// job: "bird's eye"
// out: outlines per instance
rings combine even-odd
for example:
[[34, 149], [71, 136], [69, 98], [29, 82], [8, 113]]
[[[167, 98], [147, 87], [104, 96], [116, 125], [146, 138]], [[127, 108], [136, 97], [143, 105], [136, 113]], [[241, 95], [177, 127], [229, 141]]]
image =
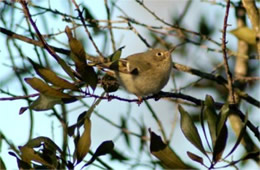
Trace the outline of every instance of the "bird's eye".
[[163, 53], [162, 52], [158, 52], [157, 55], [157, 56], [161, 57], [159, 56], [163, 56]]

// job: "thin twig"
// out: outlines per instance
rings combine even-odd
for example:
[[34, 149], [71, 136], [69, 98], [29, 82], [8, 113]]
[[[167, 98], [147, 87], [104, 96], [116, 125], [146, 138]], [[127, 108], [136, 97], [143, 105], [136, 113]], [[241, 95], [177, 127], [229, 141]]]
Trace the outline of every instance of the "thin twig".
[[38, 28], [35, 23], [32, 19], [31, 15], [27, 6], [27, 1], [25, 0], [21, 0], [20, 2], [23, 7], [23, 10], [25, 15], [28, 19], [36, 32], [37, 35], [39, 40], [40, 40], [43, 46], [48, 52], [50, 54], [51, 54], [60, 65], [67, 74], [74, 80], [75, 80], [73, 73], [73, 70], [69, 67], [67, 65], [63, 59], [59, 57], [56, 53], [47, 43], [41, 34]]
[[229, 12], [230, 4], [230, 0], [227, 0], [227, 4], [224, 20], [223, 30], [222, 39], [222, 47], [224, 63], [226, 73], [228, 81], [229, 96], [231, 97], [231, 102], [233, 105], [236, 101], [235, 100], [232, 79], [232, 73], [230, 71], [227, 57], [226, 42], [227, 44], [226, 39], [226, 31], [228, 24], [227, 24]]
[[87, 34], [94, 47], [96, 50], [96, 51], [99, 55], [100, 56], [103, 58], [104, 58], [103, 54], [101, 53], [93, 39], [93, 38], [88, 29], [83, 16], [82, 13], [82, 12], [79, 7], [75, 0], [72, 0], [72, 2], [76, 8], [77, 10], [82, 23], [85, 29], [85, 31]]
[[[117, 51], [116, 50], [116, 47], [113, 33], [112, 26], [111, 22], [108, 22], [107, 24], [109, 29], [107, 30], [109, 30], [112, 46], [113, 52]], [[111, 16], [110, 11], [107, 0], [104, 0], [106, 10], [107, 14], [107, 20], [110, 21], [111, 20]]]

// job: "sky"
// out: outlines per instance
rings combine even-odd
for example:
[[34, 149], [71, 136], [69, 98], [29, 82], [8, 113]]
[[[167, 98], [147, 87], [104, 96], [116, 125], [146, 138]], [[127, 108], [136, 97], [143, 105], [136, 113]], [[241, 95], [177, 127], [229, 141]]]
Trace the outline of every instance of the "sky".
[[[15, 102], [9, 101], [0, 101], [0, 129], [6, 136], [6, 137], [19, 146], [25, 144], [28, 138], [29, 118], [29, 112], [27, 111], [22, 115], [18, 115], [20, 107], [28, 106], [26, 102], [22, 100], [16, 100]], [[131, 120], [143, 120], [148, 127], [152, 127], [152, 130], [159, 133], [157, 125], [144, 104], [139, 105], [131, 105], [117, 101], [102, 101], [100, 105], [97, 107], [96, 111], [103, 114], [115, 123], [119, 124], [121, 115], [126, 116], [129, 108], [131, 108]], [[193, 2], [191, 9], [188, 13], [184, 20], [185, 26], [192, 30], [196, 30], [198, 21], [200, 15], [206, 14], [208, 21], [221, 31], [224, 14], [224, 8], [215, 6], [206, 2], [202, 3], [198, 0]], [[51, 138], [61, 146], [62, 129], [56, 119], [48, 116], [52, 112], [48, 111], [42, 112], [34, 112], [35, 128], [34, 137], [41, 136], [47, 136]], [[105, 140], [114, 140], [120, 131], [104, 121], [94, 114], [92, 117], [92, 123], [93, 127], [92, 132], [92, 144], [91, 149], [95, 150], [99, 144]], [[131, 54], [147, 50], [147, 48], [133, 32], [118, 30], [114, 32], [117, 47], [126, 46], [121, 56], [125, 57]], [[170, 21], [170, 16], [181, 13], [185, 4], [184, 1], [168, 0], [157, 1], [153, 0], [146, 0], [147, 6], [153, 11], [166, 21]], [[159, 102], [149, 101], [156, 113], [159, 113], [159, 117], [165, 129], [167, 134], [169, 134], [177, 113], [177, 106], [165, 100], [160, 100]], [[146, 12], [136, 2], [129, 0], [119, 2], [119, 6], [131, 17], [148, 24], [159, 25], [161, 24]], [[198, 152], [184, 137], [179, 126], [179, 121], [177, 121], [171, 145], [186, 163], [194, 163], [185, 156], [187, 150], [197, 153]], [[10, 63], [7, 53], [7, 49], [0, 47], [0, 68], [4, 74], [0, 78], [0, 87], [15, 94], [21, 94], [21, 88], [15, 79], [11, 79], [9, 85], [2, 87], [1, 81], [10, 75], [11, 70], [8, 66]], [[87, 6], [97, 19], [104, 19], [106, 15], [103, 0], [87, 1]], [[0, 154], [3, 159], [8, 169], [17, 169], [16, 160], [8, 154], [9, 149], [3, 141]], [[67, 109], [72, 111], [69, 114], [69, 125], [75, 123], [79, 114], [87, 108], [80, 107], [79, 103], [67, 104]], [[50, 17], [48, 21], [49, 27], [54, 29], [49, 31], [57, 32], [64, 29], [67, 24], [61, 20]], [[65, 12], [69, 9], [66, 1], [61, 0], [51, 1], [51, 8]], [[185, 59], [181, 56], [175, 56], [173, 53], [173, 60], [188, 65], [193, 66], [192, 60]], [[31, 46], [24, 43], [19, 43], [23, 49], [28, 49], [27, 55], [31, 58], [36, 58], [35, 53], [30, 52]], [[235, 50], [236, 39], [228, 33], [227, 37], [229, 41], [228, 45], [231, 49]], [[124, 142], [121, 138], [115, 141], [116, 148], [121, 152], [125, 146]], [[134, 98], [136, 97], [121, 90], [115, 93], [116, 95], [128, 98]], [[34, 17], [43, 34], [45, 31], [44, 24], [39, 17]], [[129, 129], [135, 132], [139, 133], [138, 128], [134, 121], [131, 121]], [[229, 29], [236, 28], [234, 15], [229, 15], [229, 22], [233, 23]], [[195, 53], [199, 58], [204, 52], [197, 52], [195, 48], [191, 48], [189, 53]], [[163, 90], [170, 91], [174, 85], [171, 80]], [[115, 10], [113, 14], [113, 19], [119, 19], [118, 17], [122, 15], [119, 11]], [[133, 147], [126, 155], [136, 154], [138, 147]], [[124, 168], [122, 165], [112, 162], [111, 166], [119, 169]], [[94, 48], [88, 43], [88, 52], [95, 54]], [[57, 37], [61, 41], [68, 42], [64, 34]], [[37, 5], [46, 6], [48, 1], [37, 1]], [[146, 36], [149, 42], [148, 36], [144, 31], [144, 29], [137, 27], [138, 31]], [[95, 40], [98, 46], [102, 46], [102, 41], [97, 37]], [[238, 159], [244, 148], [239, 148], [238, 154], [234, 157]], [[178, 84], [179, 87], [187, 83], [187, 80], [181, 80]], [[254, 169], [259, 167], [252, 162], [248, 168]], [[214, 33], [217, 41], [221, 36], [221, 32]], [[0, 42], [5, 41], [5, 35], [0, 34]], [[207, 94], [205, 93], [193, 94], [202, 98]], [[90, 98], [85, 100], [90, 105], [95, 101]], [[134, 137], [130, 137], [133, 143], [137, 143], [138, 139]], [[97, 89], [94, 93], [101, 94], [103, 90]], [[16, 13], [14, 17], [21, 17], [22, 13]], [[70, 138], [70, 145], [73, 150], [73, 140]], [[108, 47], [107, 54], [112, 52], [111, 47]], [[216, 18], [220, 18], [221, 23], [216, 22]], [[18, 29], [18, 33], [23, 34], [22, 29]], [[259, 93], [254, 94], [254, 96], [259, 99]], [[78, 37], [85, 36], [83, 31]], [[101, 158], [105, 160], [109, 160], [106, 156]], [[28, 93], [36, 93], [32, 89]], [[15, 50], [13, 55], [19, 55]], [[255, 122], [259, 122], [259, 118], [256, 118]], [[6, 96], [0, 93], [1, 98]], [[4, 6], [0, 3], [0, 9]], [[53, 45], [59, 44], [53, 41]], [[87, 155], [87, 161], [91, 156]], [[21, 7], [18, 3], [14, 5]], [[232, 7], [230, 13], [234, 12]], [[56, 109], [61, 109], [57, 105]], [[174, 140], [179, 138], [184, 140]], [[27, 28], [26, 24], [22, 26]], [[55, 129], [54, 133], [51, 128]], [[195, 164], [195, 166], [200, 167], [199, 165]]]

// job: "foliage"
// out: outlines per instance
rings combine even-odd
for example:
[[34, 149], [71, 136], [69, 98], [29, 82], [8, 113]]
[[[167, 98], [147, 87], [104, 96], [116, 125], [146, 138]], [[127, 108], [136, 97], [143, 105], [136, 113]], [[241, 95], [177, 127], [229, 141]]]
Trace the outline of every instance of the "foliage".
[[[7, 100], [14, 103], [18, 100], [23, 100], [27, 102], [26, 106], [18, 106], [20, 115], [30, 114], [30, 125], [29, 138], [25, 144], [9, 140], [7, 131], [0, 131], [0, 152], [6, 152], [2, 149], [2, 142], [10, 148], [8, 157], [16, 159], [18, 169], [71, 169], [95, 166], [101, 169], [115, 169], [114, 164], [119, 164], [129, 168], [147, 167], [147, 169], [154, 168], [184, 169], [203, 168], [211, 169], [235, 166], [240, 168], [249, 158], [259, 165], [259, 131], [255, 124], [260, 122], [251, 119], [260, 108], [260, 101], [254, 97], [254, 88], [259, 86], [259, 68], [255, 66], [253, 62], [259, 63], [259, 28], [254, 23], [252, 29], [245, 25], [247, 16], [253, 24], [255, 19], [259, 18], [259, 13], [249, 12], [247, 6], [255, 8], [256, 1], [244, 1], [238, 2], [228, 1], [211, 4], [213, 8], [221, 7], [226, 9], [225, 18], [219, 20], [222, 24], [221, 40], [214, 37], [219, 25], [212, 25], [204, 14], [199, 19], [197, 32], [188, 26], [184, 24], [184, 16], [189, 17], [188, 12], [192, 10], [192, 0], [187, 1], [182, 12], [173, 16], [171, 22], [164, 20], [148, 6], [148, 2], [136, 0], [132, 2], [140, 7], [158, 21], [157, 25], [147, 24], [146, 20], [137, 20], [129, 15], [120, 7], [121, 3], [117, 1], [103, 0], [107, 19], [97, 19], [92, 11], [95, 11], [86, 2], [68, 1], [71, 12], [54, 9], [50, 0], [48, 6], [37, 5], [36, 1], [21, 0], [17, 2], [2, 0], [0, 4], [0, 33], [6, 42], [1, 47], [2, 54], [8, 56], [8, 66], [11, 70], [7, 78], [1, 76], [0, 98], [1, 103]], [[175, 86], [175, 91], [162, 92], [138, 99], [131, 99], [117, 95], [120, 87], [116, 79], [110, 69], [116, 67], [120, 64], [119, 60], [126, 47], [120, 44], [120, 39], [115, 35], [118, 30], [132, 33], [147, 48], [159, 48], [174, 49], [174, 57], [180, 55], [185, 64], [173, 63], [174, 73], [171, 80]], [[44, 113], [51, 111], [50, 117], [55, 119], [59, 124], [62, 130], [62, 147], [54, 138], [34, 133], [35, 129], [34, 120], [40, 110]], [[158, 103], [166, 99], [178, 109], [168, 111], [175, 114], [175, 121], [180, 117], [178, 126], [173, 125], [171, 130], [165, 129], [167, 122], [161, 121], [162, 108], [152, 105], [151, 99]], [[111, 116], [97, 110], [101, 107], [101, 102], [111, 102], [112, 100], [120, 102], [120, 106], [115, 106], [128, 111], [121, 114], [118, 123]], [[230, 31], [238, 40], [237, 51], [233, 51], [228, 45], [227, 29], [230, 23], [227, 19], [234, 15], [228, 11], [232, 5], [236, 13], [237, 28]], [[98, 135], [92, 132], [98, 125], [96, 117], [104, 121], [109, 125], [117, 129], [119, 133], [103, 128], [103, 133], [109, 133], [112, 137], [101, 142], [93, 144]], [[144, 111], [150, 114], [156, 125], [149, 124], [142, 118], [135, 119], [130, 113], [132, 108], [140, 104], [148, 108]], [[85, 110], [79, 114], [77, 120], [74, 124], [67, 118], [72, 111], [67, 107], [73, 104]], [[184, 140], [195, 148], [195, 151], [182, 146], [187, 155], [183, 155], [176, 149], [175, 140]], [[22, 88], [22, 95], [12, 93], [8, 86], [14, 82], [10, 79], [15, 79]], [[65, 25], [61, 31], [57, 25], [47, 25], [49, 20], [58, 20]], [[184, 137], [179, 139], [172, 134], [175, 129], [180, 129]], [[5, 157], [0, 157], [0, 169], [7, 169]], [[201, 58], [197, 60], [192, 48], [204, 54]], [[21, 46], [26, 44], [32, 44], [30, 54]], [[122, 15], [115, 19], [112, 13], [116, 10]], [[237, 157], [238, 149], [244, 147], [245, 151]], [[146, 30], [150, 36], [139, 31], [139, 27]], [[14, 17], [18, 13], [24, 16], [20, 20]], [[138, 139], [139, 148], [133, 141], [133, 136]], [[130, 108], [123, 108], [123, 103], [128, 103]], [[117, 139], [121, 139], [125, 145], [118, 144]], [[90, 149], [97, 145], [95, 153]], [[208, 5], [210, 1], [200, 2]], [[9, 15], [13, 17], [8, 24]], [[101, 43], [97, 43], [97, 39], [102, 39]], [[88, 99], [94, 99], [92, 105]], [[4, 120], [13, 124], [13, 120]], [[160, 129], [160, 136], [155, 130]], [[5, 115], [0, 113], [1, 120]], [[222, 59], [217, 58], [218, 54]], [[36, 93], [32, 94], [33, 89]]]

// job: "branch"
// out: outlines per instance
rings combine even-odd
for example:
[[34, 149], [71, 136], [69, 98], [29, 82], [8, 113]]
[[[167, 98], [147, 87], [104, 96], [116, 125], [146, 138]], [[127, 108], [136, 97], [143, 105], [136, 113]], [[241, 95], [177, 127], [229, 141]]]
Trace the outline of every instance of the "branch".
[[[25, 36], [18, 34], [16, 34], [16, 33], [6, 29], [2, 27], [0, 27], [0, 32], [10, 37], [11, 38], [17, 39], [28, 43], [34, 45], [38, 46], [43, 48], [44, 46], [42, 42], [40, 41], [34, 40]], [[70, 51], [66, 49], [54, 47], [54, 46], [49, 45], [51, 49], [52, 48], [55, 51], [59, 53], [60, 53], [68, 55], [70, 54]]]
[[93, 45], [96, 50], [97, 53], [103, 58], [104, 58], [103, 55], [99, 50], [92, 37], [88, 29], [82, 14], [82, 11], [80, 11], [79, 7], [75, 0], [72, 0], [73, 3], [77, 10], [82, 23], [89, 38]]
[[[225, 86], [228, 90], [228, 81], [221, 76], [217, 76], [213, 74], [203, 72], [199, 70], [183, 65], [176, 63], [173, 62], [173, 68], [174, 68], [179, 71], [186, 72], [209, 80], [214, 81], [219, 84]], [[259, 108], [260, 108], [260, 101], [257, 100], [253, 98], [253, 97], [246, 93], [240, 90], [238, 89], [240, 88], [235, 88], [235, 92], [242, 98], [249, 103]]]
[[229, 95], [231, 98], [231, 103], [234, 104], [236, 103], [234, 93], [232, 79], [232, 74], [229, 69], [228, 61], [227, 57], [226, 40], [226, 31], [228, 24], [227, 24], [229, 12], [230, 4], [230, 0], [228, 0], [227, 3], [226, 11], [225, 13], [223, 29], [222, 40], [222, 45], [223, 55], [225, 70], [227, 76], [228, 82]]

